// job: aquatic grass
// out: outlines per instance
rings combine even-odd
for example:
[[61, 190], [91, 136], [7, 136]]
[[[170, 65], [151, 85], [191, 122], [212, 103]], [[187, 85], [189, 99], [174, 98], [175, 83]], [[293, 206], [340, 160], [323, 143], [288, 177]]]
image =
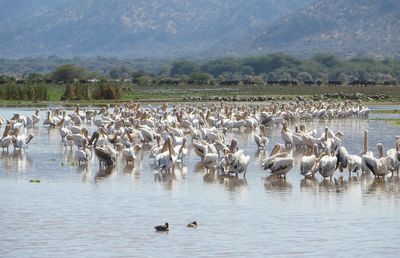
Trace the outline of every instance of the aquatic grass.
[[400, 114], [400, 110], [395, 109], [393, 110], [371, 110], [370, 113], [373, 114]]
[[379, 118], [370, 118], [367, 120], [372, 121], [381, 121], [388, 122], [393, 125], [398, 126], [400, 126], [400, 119], [398, 118], [381, 118], [377, 117]]
[[[45, 100], [31, 100], [20, 99], [19, 94], [16, 98], [8, 99], [0, 97], [0, 105], [15, 106], [46, 106], [50, 104], [73, 105], [79, 104], [84, 105], [101, 105], [106, 101], [111, 104], [127, 101], [156, 102], [164, 101], [175, 102], [185, 101], [189, 97], [199, 98], [203, 101], [207, 101], [216, 97], [229, 97], [242, 96], [246, 97], [257, 96], [286, 98], [295, 97], [300, 95], [312, 100], [316, 96], [321, 96], [325, 94], [330, 94], [330, 99], [334, 99], [342, 101], [357, 93], [362, 94], [363, 100], [369, 104], [395, 102], [400, 102], [400, 87], [394, 86], [373, 86], [365, 87], [337, 86], [337, 87], [325, 85], [317, 86], [307, 86], [303, 85], [291, 86], [256, 85], [252, 86], [238, 85], [239, 86], [203, 85], [158, 85], [154, 84], [144, 85], [139, 85], [126, 82], [111, 82], [103, 81], [101, 82], [82, 86], [78, 82], [67, 88], [67, 84], [46, 84], [48, 98]], [[392, 108], [392, 111], [370, 111], [374, 114], [397, 114]]]
[[11, 84], [7, 84], [0, 87], [0, 99], [13, 101], [17, 100], [34, 101], [47, 100], [49, 99], [47, 86], [43, 84], [33, 84], [19, 85], [12, 83]]

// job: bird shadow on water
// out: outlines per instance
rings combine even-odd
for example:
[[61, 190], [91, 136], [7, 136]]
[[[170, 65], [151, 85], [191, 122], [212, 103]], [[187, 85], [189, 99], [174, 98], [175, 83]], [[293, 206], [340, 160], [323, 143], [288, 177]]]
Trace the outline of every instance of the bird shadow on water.
[[158, 172], [154, 173], [154, 181], [162, 183], [163, 187], [166, 191], [172, 191], [174, 188], [177, 178], [174, 172], [170, 171], [172, 172]]
[[208, 171], [210, 172], [205, 172], [203, 176], [203, 182], [207, 184], [217, 184], [224, 185], [228, 191], [235, 191], [244, 187], [247, 187], [248, 184], [246, 178], [242, 177], [236, 177], [235, 175], [223, 174], [219, 174], [219, 173], [215, 171], [216, 172]]
[[259, 158], [257, 159], [262, 160], [266, 158], [267, 156], [268, 158], [268, 153], [267, 151], [263, 149], [260, 149], [256, 151], [255, 154], [255, 158]]
[[237, 191], [243, 189], [245, 189], [248, 185], [246, 178], [242, 177], [236, 177], [235, 175], [231, 175], [224, 174], [220, 175], [217, 175], [217, 182], [220, 184], [224, 185], [227, 191], [232, 192]]
[[303, 190], [303, 189], [307, 190], [311, 190], [317, 192], [319, 185], [319, 181], [314, 177], [304, 177], [300, 182], [300, 189]]
[[387, 183], [385, 178], [376, 178], [368, 185], [367, 189], [366, 194], [372, 194], [384, 192], [390, 192], [388, 186], [389, 184]]
[[108, 167], [103, 167], [99, 169], [97, 173], [95, 174], [94, 181], [97, 182], [105, 179], [106, 178], [110, 177], [115, 172], [115, 168], [112, 166], [106, 166]]
[[82, 175], [82, 180], [83, 182], [87, 182], [89, 178], [89, 177], [91, 174], [91, 169], [90, 165], [82, 164], [81, 164], [76, 167], [76, 171], [77, 173]]
[[332, 191], [336, 191], [336, 186], [334, 181], [329, 179], [324, 179], [319, 183], [318, 187], [319, 185], [319, 190], [322, 191], [330, 192]]
[[277, 175], [273, 175], [273, 174], [266, 177], [264, 182], [264, 186], [267, 191], [274, 191], [283, 192], [287, 192], [292, 190], [292, 185], [284, 178]]
[[197, 172], [204, 172], [205, 170], [205, 168], [202, 162], [197, 162], [194, 167], [194, 170], [192, 171]]

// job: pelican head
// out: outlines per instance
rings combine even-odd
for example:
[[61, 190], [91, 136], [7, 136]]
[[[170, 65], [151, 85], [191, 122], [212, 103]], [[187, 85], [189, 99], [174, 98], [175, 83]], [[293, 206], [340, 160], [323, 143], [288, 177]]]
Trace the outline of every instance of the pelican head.
[[30, 141], [34, 138], [34, 134], [33, 133], [29, 133], [31, 134], [28, 134], [28, 136], [25, 142], [25, 144], [29, 144]]
[[232, 139], [231, 142], [230, 148], [229, 149], [230, 153], [235, 153], [236, 151], [237, 145], [237, 141], [236, 139]]
[[89, 141], [89, 145], [96, 145], [97, 141], [98, 140], [100, 135], [99, 133], [95, 131], [96, 132], [93, 132], [91, 139]]
[[135, 154], [137, 154], [142, 148], [139, 144], [135, 144], [134, 149]]

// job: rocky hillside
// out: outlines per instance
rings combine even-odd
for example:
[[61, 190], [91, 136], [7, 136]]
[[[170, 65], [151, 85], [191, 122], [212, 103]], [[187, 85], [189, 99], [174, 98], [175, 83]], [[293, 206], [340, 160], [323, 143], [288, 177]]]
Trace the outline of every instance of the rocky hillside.
[[240, 44], [253, 53], [280, 51], [291, 53], [308, 55], [317, 52], [332, 52], [340, 54], [344, 56], [350, 56], [360, 54], [378, 56], [400, 56], [400, 0], [337, 0], [333, 1], [329, 0], [322, 0], [288, 17], [283, 18], [265, 27], [260, 33], [255, 35], [250, 44], [245, 40]]
[[202, 57], [206, 55], [225, 55], [231, 53], [237, 53], [233, 43], [249, 39], [261, 29], [277, 20], [301, 9], [316, 0], [205, 0], [199, 1], [177, 0], [85, 0], [0, 0], [0, 57], [14, 57], [51, 55], [70, 56], [79, 55], [133, 57], [164, 57], [189, 56]]

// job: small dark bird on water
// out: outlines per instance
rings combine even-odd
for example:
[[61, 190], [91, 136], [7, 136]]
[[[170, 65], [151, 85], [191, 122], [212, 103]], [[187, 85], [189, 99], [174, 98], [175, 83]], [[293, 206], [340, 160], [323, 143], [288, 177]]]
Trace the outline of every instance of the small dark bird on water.
[[163, 225], [159, 225], [154, 227], [156, 231], [160, 232], [164, 232], [169, 231], [169, 224], [166, 222], [164, 226]]
[[197, 228], [197, 223], [198, 222], [194, 221], [190, 223], [186, 226], [192, 228]]

